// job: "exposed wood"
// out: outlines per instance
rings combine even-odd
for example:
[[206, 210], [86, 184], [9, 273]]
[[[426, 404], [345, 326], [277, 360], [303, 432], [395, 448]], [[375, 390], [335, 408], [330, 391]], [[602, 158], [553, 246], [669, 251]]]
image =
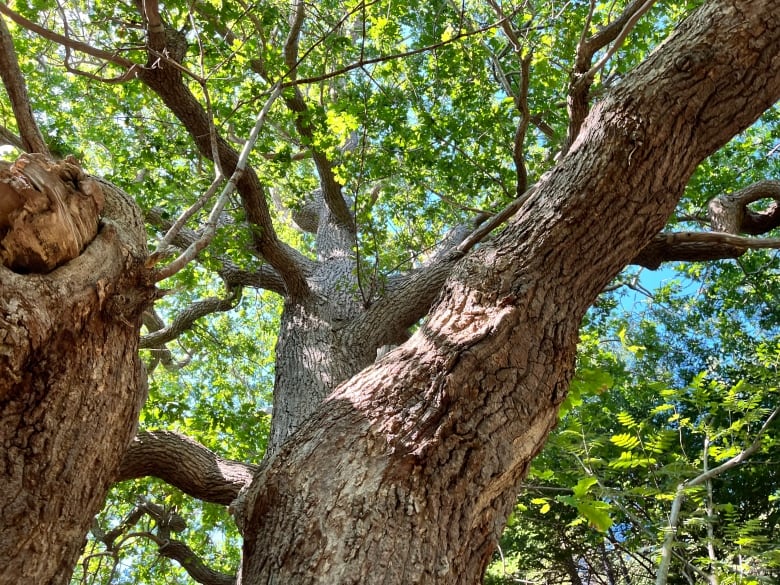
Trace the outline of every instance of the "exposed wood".
[[105, 198], [99, 182], [87, 176], [73, 159], [54, 162], [42, 155], [24, 154], [11, 165], [0, 161], [0, 264], [19, 272], [45, 273], [77, 257], [88, 243], [92, 241], [98, 230], [98, 221], [104, 206]]

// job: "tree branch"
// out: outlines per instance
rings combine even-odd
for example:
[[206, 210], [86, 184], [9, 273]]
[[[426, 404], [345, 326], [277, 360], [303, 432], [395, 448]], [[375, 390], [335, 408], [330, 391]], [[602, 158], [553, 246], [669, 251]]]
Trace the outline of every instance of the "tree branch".
[[[120, 524], [107, 532], [103, 531], [95, 520], [91, 531], [96, 540], [104, 544], [108, 552], [104, 553], [116, 560], [123, 545], [132, 538], [141, 537], [151, 540], [157, 545], [159, 555], [177, 561], [195, 581], [204, 585], [235, 585], [236, 577], [209, 568], [191, 548], [183, 542], [170, 538], [170, 532], [180, 532], [186, 528], [185, 520], [173, 509], [142, 500], [125, 518]], [[147, 531], [129, 532], [141, 519], [145, 514], [155, 521], [157, 534]]]
[[26, 150], [21, 138], [17, 136], [12, 132], [5, 127], [0, 125], [0, 145], [4, 144], [7, 145], [12, 146], [23, 152]]
[[0, 1], [0, 13], [4, 14], [18, 25], [44, 38], [60, 45], [86, 54], [111, 63], [125, 69], [135, 69], [138, 65], [131, 60], [120, 57], [115, 53], [98, 49], [87, 44], [57, 33], [39, 25], [25, 18], [12, 10], [4, 3]]
[[[265, 190], [252, 167], [248, 166], [236, 181], [236, 188], [242, 200], [256, 251], [275, 268], [284, 281], [286, 293], [295, 297], [306, 294], [308, 287], [298, 260], [300, 255], [278, 239], [266, 201]], [[207, 114], [199, 102], [182, 81], [181, 73], [172, 68], [142, 70], [138, 77], [157, 94], [183, 124], [204, 157], [213, 160], [214, 154], [211, 147], [211, 125]], [[232, 174], [238, 166], [240, 158], [238, 154], [222, 137], [218, 136], [218, 154], [222, 169], [227, 174]]]
[[712, 468], [689, 480], [679, 484], [672, 506], [668, 525], [665, 529], [666, 534], [661, 552], [661, 559], [656, 576], [656, 585], [666, 585], [672, 550], [677, 529], [680, 513], [686, 490], [706, 482], [729, 470], [738, 465], [753, 455], [761, 446], [761, 440], [764, 433], [773, 420], [780, 412], [780, 406], [767, 417], [752, 444], [735, 456], [716, 467]]
[[[654, 4], [656, 0], [633, 0], [624, 10], [619, 17], [593, 35], [587, 36], [594, 5], [591, 1], [591, 9], [576, 50], [575, 63], [571, 76], [567, 98], [567, 107], [569, 115], [569, 124], [561, 155], [565, 155], [578, 135], [583, 123], [589, 112], [589, 92], [594, 76], [606, 63], [623, 42], [641, 16]], [[594, 54], [613, 41], [615, 41], [612, 47], [595, 65], [591, 65]]]
[[213, 297], [197, 301], [178, 313], [170, 325], [159, 330], [140, 337], [139, 347], [143, 349], [157, 347], [162, 345], [174, 339], [184, 332], [192, 327], [195, 321], [203, 317], [216, 312], [224, 312], [234, 309], [240, 299], [241, 293], [240, 289], [236, 289], [226, 298], [222, 299]]
[[[760, 235], [780, 226], [780, 181], [760, 181], [734, 193], [721, 195], [710, 201], [708, 208], [708, 213], [712, 227], [716, 230], [733, 234], [742, 233], [753, 235]], [[749, 209], [748, 205], [762, 199], [774, 199], [773, 203], [764, 211], [756, 212]]]
[[664, 262], [675, 261], [707, 261], [737, 258], [750, 249], [780, 249], [780, 238], [752, 238], [719, 232], [677, 232], [675, 233], [661, 233], [655, 236], [647, 246], [630, 262], [654, 270]]
[[463, 255], [457, 249], [467, 237], [473, 234], [472, 229], [465, 225], [454, 228], [437, 247], [422, 267], [411, 271], [393, 279], [388, 285], [384, 295], [370, 306], [368, 310], [345, 328], [345, 335], [361, 341], [362, 345], [371, 348], [378, 348], [388, 345], [397, 345], [405, 340], [408, 335], [407, 330], [426, 314], [436, 298], [443, 283], [449, 275], [454, 264]]
[[157, 477], [187, 494], [204, 501], [220, 504], [228, 505], [237, 497], [240, 490], [251, 482], [256, 466], [229, 460], [222, 458], [195, 441], [178, 433], [167, 431], [142, 432], [137, 435], [128, 448], [116, 477], [116, 482], [148, 476]]
[[[218, 269], [217, 273], [229, 287], [235, 287], [246, 286], [259, 289], [269, 290], [281, 295], [287, 294], [283, 279], [275, 269], [268, 265], [263, 265], [255, 270], [242, 270], [228, 257], [224, 255], [217, 255], [216, 259], [222, 264], [222, 268]], [[191, 229], [182, 226], [172, 239], [172, 244], [183, 249], [193, 244], [198, 238], [198, 234]], [[161, 229], [169, 230], [174, 223], [169, 220], [165, 220], [162, 216], [160, 210], [155, 208], [145, 213], [145, 219], [151, 224]], [[291, 248], [291, 253], [297, 254], [297, 262], [302, 268], [305, 274], [309, 274], [313, 267], [313, 262], [298, 252]]]
[[285, 63], [289, 71], [288, 76], [294, 80], [297, 74], [297, 69], [298, 51], [300, 36], [305, 16], [305, 3], [301, 0], [292, 0], [293, 10], [290, 20], [290, 29], [284, 47], [284, 55]]
[[[342, 187], [337, 181], [333, 172], [333, 165], [324, 152], [311, 146], [313, 158], [319, 177], [325, 203], [336, 221], [338, 227], [345, 230], [354, 237], [356, 228], [352, 214], [343, 196]], [[306, 144], [314, 145], [315, 129], [312, 124], [313, 117], [309, 114], [309, 109], [299, 89], [295, 86], [293, 96], [284, 98], [285, 103], [294, 115], [295, 127]]]
[[[279, 95], [281, 89], [277, 86], [258, 115], [254, 126], [247, 141], [244, 145], [233, 172], [220, 194], [209, 215], [206, 225], [198, 239], [194, 242], [176, 259], [168, 265], [157, 272], [155, 280], [159, 281], [169, 277], [177, 272], [194, 259], [211, 241], [216, 234], [217, 222], [229, 198], [247, 167], [248, 157], [258, 138], [260, 130], [272, 104]], [[202, 199], [203, 203], [221, 182], [222, 177], [218, 176]], [[163, 243], [173, 238], [169, 231], [163, 239]], [[172, 229], [182, 227], [176, 223]], [[182, 217], [186, 216], [190, 210], [184, 213]], [[209, 126], [213, 131], [213, 124]]]
[[34, 118], [23, 75], [19, 67], [18, 60], [11, 36], [4, 19], [0, 16], [0, 76], [8, 94], [20, 134], [24, 150], [30, 153], [38, 153], [51, 155]]
[[177, 561], [187, 572], [193, 580], [204, 585], [235, 585], [236, 581], [236, 576], [223, 573], [210, 568], [182, 541], [169, 539], [159, 545], [158, 551], [161, 556]]

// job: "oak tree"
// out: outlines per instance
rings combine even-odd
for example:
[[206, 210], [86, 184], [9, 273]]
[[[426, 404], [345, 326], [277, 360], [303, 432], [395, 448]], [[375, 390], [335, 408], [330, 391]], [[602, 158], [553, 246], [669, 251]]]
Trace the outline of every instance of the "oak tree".
[[[2, 139], [20, 155], [0, 168], [0, 477], [0, 583], [68, 583], [86, 536], [113, 483], [154, 476], [195, 498], [228, 507], [243, 538], [237, 576], [210, 569], [174, 536], [184, 521], [174, 508], [143, 500], [124, 521], [131, 527], [143, 514], [154, 520], [159, 554], [178, 560], [195, 580], [205, 583], [477, 583], [481, 579], [530, 463], [554, 425], [571, 381], [581, 318], [625, 265], [739, 257], [751, 248], [780, 246], [765, 235], [780, 223], [780, 183], [768, 180], [710, 198], [692, 230], [663, 230], [699, 163], [759, 119], [780, 97], [780, 1], [620, 2], [330, 2], [51, 2], [0, 4], [0, 70], [5, 88]], [[147, 370], [185, 368], [174, 342], [206, 315], [242, 306], [251, 290], [282, 299], [273, 363], [272, 417], [265, 450], [226, 459], [178, 431], [152, 428], [153, 415], [140, 415], [148, 384], [138, 349], [146, 349]], [[92, 526], [92, 534], [114, 555], [119, 533]], [[266, 433], [261, 404], [254, 404], [256, 425], [240, 436]], [[260, 360], [260, 332], [241, 349]], [[246, 402], [234, 395], [223, 408]]]

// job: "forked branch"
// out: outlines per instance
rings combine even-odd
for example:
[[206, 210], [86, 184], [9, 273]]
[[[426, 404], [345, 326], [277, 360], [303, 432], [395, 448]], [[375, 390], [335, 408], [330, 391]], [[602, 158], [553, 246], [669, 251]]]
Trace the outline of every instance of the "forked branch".
[[[91, 531], [96, 541], [101, 542], [107, 551], [87, 555], [84, 560], [86, 568], [90, 559], [99, 556], [108, 556], [113, 559], [115, 568], [119, 561], [121, 549], [133, 539], [144, 538], [155, 543], [161, 556], [177, 561], [187, 572], [193, 580], [204, 585], [234, 585], [237, 579], [234, 575], [223, 573], [210, 568], [203, 561], [185, 542], [171, 538], [171, 533], [182, 532], [186, 527], [185, 519], [173, 508], [168, 508], [142, 499], [117, 526], [107, 531], [102, 529], [96, 520], [93, 524]], [[139, 530], [134, 527], [145, 517], [151, 518], [155, 523], [154, 533], [150, 530]]]
[[[591, 0], [589, 14], [579, 43], [576, 50], [575, 62], [571, 75], [567, 100], [567, 106], [569, 117], [569, 124], [565, 141], [562, 148], [562, 155], [566, 154], [578, 135], [583, 123], [589, 112], [589, 99], [590, 88], [595, 76], [615, 54], [642, 16], [652, 7], [656, 0], [633, 0], [616, 19], [592, 35], [587, 35], [596, 2]], [[596, 64], [592, 64], [595, 54], [609, 44], [613, 43]]]

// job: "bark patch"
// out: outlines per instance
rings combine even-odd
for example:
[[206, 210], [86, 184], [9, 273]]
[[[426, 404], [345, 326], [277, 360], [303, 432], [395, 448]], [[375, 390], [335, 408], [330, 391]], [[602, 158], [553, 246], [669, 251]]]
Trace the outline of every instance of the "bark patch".
[[72, 156], [62, 161], [53, 161], [40, 154], [24, 154], [12, 164], [0, 161], [0, 263], [18, 273], [46, 273], [78, 256], [97, 234], [100, 216], [104, 206], [104, 195], [98, 182], [87, 176]]

